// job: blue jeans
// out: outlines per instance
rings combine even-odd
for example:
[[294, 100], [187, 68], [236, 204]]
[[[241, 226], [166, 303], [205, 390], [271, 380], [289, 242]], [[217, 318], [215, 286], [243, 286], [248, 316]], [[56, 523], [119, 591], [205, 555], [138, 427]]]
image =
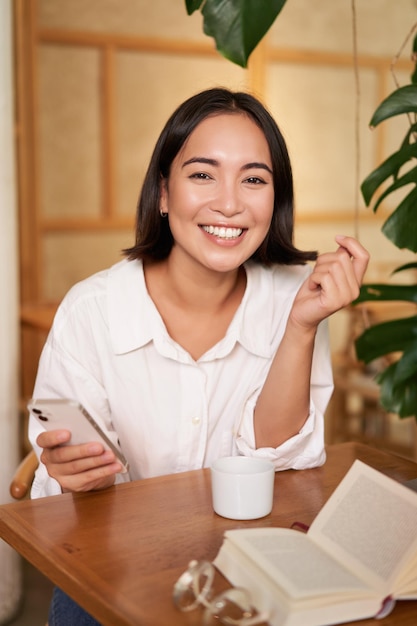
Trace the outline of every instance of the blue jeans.
[[49, 610], [48, 622], [48, 626], [100, 626], [100, 624], [90, 615], [61, 590], [55, 586]]

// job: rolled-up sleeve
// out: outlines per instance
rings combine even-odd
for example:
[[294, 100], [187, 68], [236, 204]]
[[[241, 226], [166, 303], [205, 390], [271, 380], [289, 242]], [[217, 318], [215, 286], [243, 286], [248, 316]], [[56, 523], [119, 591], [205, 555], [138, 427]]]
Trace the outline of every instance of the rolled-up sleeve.
[[[255, 456], [268, 459], [273, 463], [276, 471], [290, 469], [305, 469], [320, 466], [325, 462], [326, 458], [324, 447], [324, 422], [322, 414], [317, 415], [317, 410], [312, 406], [307, 420], [299, 432], [276, 448], [255, 448], [254, 430], [250, 425], [254, 419], [243, 419], [242, 428], [236, 440], [239, 453], [245, 456]], [[249, 413], [250, 407], [246, 406]]]
[[256, 448], [253, 417], [257, 399], [261, 389], [249, 399], [244, 408], [236, 439], [237, 448], [240, 454], [247, 456], [257, 456], [271, 460], [277, 470], [296, 469], [306, 469], [322, 465], [326, 459], [324, 444], [324, 414], [333, 391], [333, 380], [327, 319], [319, 325], [316, 337], [312, 366], [309, 414], [304, 424], [299, 432], [276, 448]]

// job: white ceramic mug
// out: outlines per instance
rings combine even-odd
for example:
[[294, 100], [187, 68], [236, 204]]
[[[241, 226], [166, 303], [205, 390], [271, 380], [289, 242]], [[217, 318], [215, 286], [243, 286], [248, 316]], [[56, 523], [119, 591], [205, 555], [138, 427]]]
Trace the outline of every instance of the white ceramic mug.
[[213, 462], [211, 469], [211, 478], [213, 505], [214, 511], [220, 516], [232, 519], [241, 520], [257, 519], [266, 516], [271, 512], [273, 503], [274, 478], [275, 473], [273, 464], [269, 460], [251, 457], [235, 456], [233, 457], [222, 457]]

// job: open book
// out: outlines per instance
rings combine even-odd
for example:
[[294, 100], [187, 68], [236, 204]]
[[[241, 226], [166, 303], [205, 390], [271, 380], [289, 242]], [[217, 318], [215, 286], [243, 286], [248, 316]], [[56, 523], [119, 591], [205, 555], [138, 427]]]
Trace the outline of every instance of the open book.
[[254, 606], [260, 611], [268, 611], [270, 626], [321, 626], [385, 615], [393, 608], [396, 599], [417, 599], [417, 493], [378, 472], [357, 459], [315, 519], [307, 533], [289, 529], [267, 527], [226, 531], [224, 542], [214, 563], [232, 585], [244, 587], [250, 592]]

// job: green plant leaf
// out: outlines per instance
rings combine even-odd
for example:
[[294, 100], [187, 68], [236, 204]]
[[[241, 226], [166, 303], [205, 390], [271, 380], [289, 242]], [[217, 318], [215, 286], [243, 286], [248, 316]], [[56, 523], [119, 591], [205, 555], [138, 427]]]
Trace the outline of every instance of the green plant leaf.
[[203, 4], [204, 0], [185, 0], [186, 8], [188, 15], [190, 15], [195, 11], [199, 9], [202, 4]]
[[400, 301], [413, 302], [417, 304], [417, 285], [391, 285], [379, 283], [375, 283], [373, 284], [363, 284], [360, 289], [360, 294], [353, 304], [357, 304], [369, 301]]
[[415, 142], [414, 139], [415, 135], [417, 132], [417, 123], [413, 123], [408, 130], [401, 145], [401, 147], [405, 147], [407, 145]]
[[382, 231], [386, 237], [394, 243], [398, 248], [403, 249], [405, 248], [413, 252], [417, 252], [417, 241], [416, 230], [410, 225], [415, 223], [417, 199], [417, 187], [415, 187], [402, 201], [387, 219], [382, 227]]
[[374, 113], [370, 122], [370, 126], [374, 127], [386, 119], [399, 115], [407, 113], [417, 113], [417, 84], [410, 84], [399, 88], [382, 101]]
[[408, 184], [413, 184], [417, 185], [417, 166], [416, 166], [401, 177], [396, 179], [393, 184], [388, 187], [379, 197], [375, 203], [373, 207], [373, 211], [376, 212], [379, 206], [384, 199], [389, 195], [398, 189]]
[[380, 402], [385, 409], [390, 412], [395, 413], [402, 418], [414, 416], [417, 420], [417, 381], [415, 375], [400, 383], [396, 383], [396, 374], [399, 363], [393, 363], [383, 372], [377, 376], [377, 381], [381, 387]]
[[185, 0], [188, 14], [200, 8], [204, 18], [204, 32], [215, 39], [217, 50], [226, 58], [243, 67], [247, 67], [248, 58], [273, 23], [285, 4], [287, 0], [205, 0], [205, 2], [197, 0]]
[[411, 144], [402, 148], [389, 157], [379, 166], [368, 175], [362, 183], [361, 189], [364, 200], [368, 207], [372, 198], [372, 197], [378, 188], [385, 180], [391, 176], [395, 179], [396, 178], [401, 167], [409, 160], [417, 157], [417, 144]]
[[392, 272], [393, 274], [410, 269], [417, 269], [417, 262], [409, 262], [411, 263], [407, 263], [397, 268]]
[[[361, 190], [365, 202], [368, 207], [382, 184], [388, 183], [374, 203], [374, 213], [389, 195], [408, 184], [414, 185], [407, 195], [401, 199], [382, 227], [382, 233], [399, 248], [406, 248], [417, 253], [417, 169], [413, 163], [404, 175], [400, 176], [401, 168], [417, 157], [417, 147], [416, 143], [417, 125], [415, 121], [417, 110], [417, 34], [413, 42], [413, 47], [415, 66], [411, 78], [411, 84], [398, 89], [386, 98], [377, 108], [370, 122], [370, 126], [374, 127], [393, 116], [407, 115], [410, 123], [399, 150], [390, 156], [378, 167], [372, 171], [362, 183]], [[417, 316], [392, 320], [377, 324], [367, 329], [355, 341], [357, 357], [367, 363], [394, 353], [402, 353], [398, 361], [392, 363], [375, 378], [381, 387], [381, 403], [384, 408], [403, 417], [414, 416], [417, 421]], [[366, 284], [361, 287], [359, 296], [354, 304], [369, 301], [405, 301], [417, 303], [417, 284], [407, 285]], [[411, 262], [398, 267], [393, 273], [417, 268], [417, 262]]]
[[355, 341], [356, 351], [358, 359], [367, 363], [386, 355], [396, 352], [404, 352], [409, 346], [413, 342], [417, 339], [417, 316], [407, 317], [377, 324], [365, 330]]
[[403, 383], [407, 381], [407, 379], [415, 377], [417, 383], [417, 340], [412, 342], [411, 342], [407, 350], [403, 354], [396, 364], [395, 372], [394, 381], [396, 385]]
[[417, 82], [417, 34], [414, 38], [413, 42], [412, 51], [413, 52], [412, 59], [413, 57], [415, 63], [414, 70], [411, 75], [410, 80], [411, 78], [411, 83], [416, 84]]

